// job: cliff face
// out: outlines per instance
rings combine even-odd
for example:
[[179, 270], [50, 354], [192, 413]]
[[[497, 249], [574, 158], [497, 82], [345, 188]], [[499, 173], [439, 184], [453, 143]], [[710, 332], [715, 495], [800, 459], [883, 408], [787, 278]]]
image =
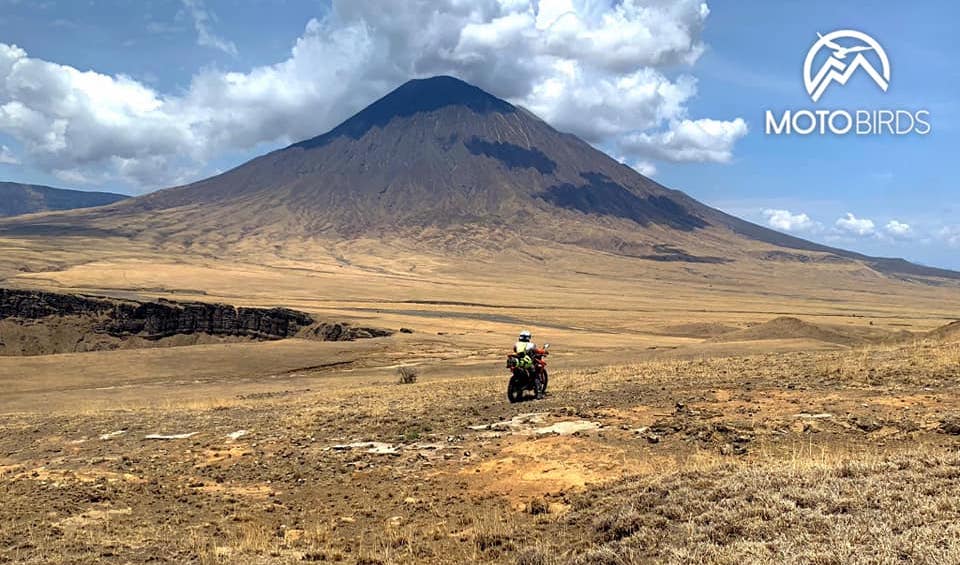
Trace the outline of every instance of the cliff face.
[[312, 324], [313, 320], [308, 314], [288, 309], [237, 308], [231, 305], [199, 303], [179, 303], [167, 301], [149, 302], [121, 301], [47, 292], [0, 289], [0, 319], [37, 320], [57, 316], [78, 316], [94, 318], [93, 331], [119, 338], [132, 337], [154, 340], [172, 336], [199, 333], [220, 336], [241, 336], [259, 339], [281, 339], [291, 337], [303, 328]]
[[135, 335], [152, 339], [182, 334], [201, 333], [216, 335], [246, 336], [262, 339], [281, 339], [294, 336], [302, 327], [312, 324], [313, 319], [305, 313], [279, 308], [269, 309], [247, 308], [236, 308], [230, 305], [197, 303], [187, 304], [175, 304], [159, 302], [136, 305], [121, 304], [114, 311], [111, 321], [105, 325], [105, 331], [118, 337]]

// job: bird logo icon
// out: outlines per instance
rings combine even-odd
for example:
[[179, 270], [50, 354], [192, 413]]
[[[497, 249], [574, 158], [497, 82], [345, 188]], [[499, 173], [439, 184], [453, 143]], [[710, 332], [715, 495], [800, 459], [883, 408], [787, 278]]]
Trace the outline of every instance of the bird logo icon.
[[849, 47], [843, 47], [825, 37], [821, 33], [817, 33], [818, 37], [823, 41], [825, 45], [835, 51], [833, 56], [839, 59], [845, 59], [848, 54], [851, 53], [873, 50], [874, 46], [865, 45]]
[[[845, 84], [858, 70], [863, 69], [884, 92], [888, 90], [890, 78], [890, 64], [886, 52], [877, 41], [867, 34], [854, 30], [838, 30], [825, 35], [818, 32], [818, 39], [809, 50], [804, 63], [804, 77], [806, 89], [814, 102], [818, 101], [829, 86], [834, 83]], [[825, 49], [832, 52], [816, 73], [813, 72], [813, 65], [818, 54]], [[874, 51], [881, 65], [880, 71], [865, 57], [864, 53]], [[846, 46], [840, 42], [846, 43], [851, 40], [855, 42]]]

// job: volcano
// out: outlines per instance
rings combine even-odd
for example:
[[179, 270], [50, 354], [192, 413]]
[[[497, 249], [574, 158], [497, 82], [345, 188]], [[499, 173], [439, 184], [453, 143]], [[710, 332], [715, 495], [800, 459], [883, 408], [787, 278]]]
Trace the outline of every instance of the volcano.
[[700, 203], [680, 191], [669, 189], [602, 153], [574, 135], [560, 132], [533, 114], [455, 78], [442, 76], [407, 82], [325, 134], [263, 155], [223, 174], [185, 186], [168, 189], [101, 208], [35, 218], [30, 222], [0, 222], [0, 235], [17, 235], [23, 232], [102, 234], [155, 241], [180, 241], [195, 245], [211, 239], [223, 244], [253, 241], [278, 242], [304, 239], [341, 242], [366, 238], [402, 238], [413, 246], [420, 242], [442, 251], [448, 246], [500, 250], [520, 242], [571, 246], [645, 260], [706, 263], [746, 260], [832, 263], [855, 262], [888, 274], [958, 278], [960, 274], [911, 264], [903, 260], [874, 258], [809, 242], [752, 224]]
[[431, 228], [496, 227], [546, 236], [562, 224], [566, 233], [600, 224], [629, 229], [657, 225], [688, 231], [707, 226], [700, 206], [680, 193], [667, 190], [573, 136], [560, 133], [534, 115], [451, 76], [409, 81], [325, 134], [265, 155], [217, 177], [146, 196], [112, 213], [129, 214], [170, 210], [231, 209], [230, 218], [218, 218], [219, 227], [250, 232], [268, 227], [286, 232], [345, 238]]

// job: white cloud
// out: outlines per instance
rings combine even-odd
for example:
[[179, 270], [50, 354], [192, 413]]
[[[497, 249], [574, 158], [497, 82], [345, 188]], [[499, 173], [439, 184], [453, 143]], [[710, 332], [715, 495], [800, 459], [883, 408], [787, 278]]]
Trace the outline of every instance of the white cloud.
[[649, 161], [642, 160], [634, 161], [621, 155], [614, 158], [625, 166], [629, 167], [643, 175], [649, 177], [654, 176], [658, 170], [655, 164]]
[[0, 145], [0, 164], [12, 165], [16, 165], [20, 163], [20, 161], [6, 145]]
[[738, 118], [732, 121], [720, 121], [711, 119], [685, 120], [672, 123], [668, 130], [652, 134], [640, 133], [626, 136], [621, 142], [621, 147], [635, 154], [675, 162], [714, 162], [725, 163], [731, 160], [735, 143], [749, 132], [745, 120]]
[[786, 232], [807, 232], [812, 231], [819, 226], [806, 213], [800, 213], [794, 214], [788, 210], [776, 209], [767, 209], [762, 212], [769, 227]]
[[[381, 0], [334, 0], [325, 19], [310, 21], [285, 60], [241, 72], [225, 72], [209, 68], [197, 73], [183, 92], [165, 93], [125, 75], [107, 75], [33, 58], [16, 46], [0, 44], [0, 131], [17, 138], [29, 163], [62, 178], [114, 179], [152, 189], [185, 178], [226, 150], [249, 149], [264, 143], [292, 142], [318, 135], [409, 78], [449, 73], [532, 110], [554, 125], [625, 156], [630, 162], [677, 161], [730, 161], [735, 143], [748, 132], [744, 120], [691, 119], [686, 105], [696, 94], [696, 79], [676, 70], [694, 63], [705, 49], [700, 37], [709, 9], [699, 0], [605, 2], [582, 0], [423, 0], [400, 10], [384, 10]], [[194, 22], [200, 43], [234, 54], [236, 46], [212, 34], [212, 16], [200, 0], [182, 0]]]
[[197, 33], [197, 45], [204, 47], [208, 47], [220, 50], [228, 54], [236, 56], [238, 52], [236, 45], [232, 42], [218, 36], [211, 30], [210, 25], [215, 20], [215, 16], [210, 12], [206, 8], [203, 0], [182, 0], [183, 4], [194, 23], [194, 27]]
[[648, 177], [652, 177], [657, 174], [657, 168], [654, 164], [647, 161], [639, 161], [633, 165], [633, 168], [641, 174]]
[[[690, 77], [681, 77], [674, 83], [652, 68], [643, 68], [625, 75], [608, 75], [585, 68], [575, 61], [560, 61], [555, 64], [552, 75], [537, 83], [521, 103], [559, 129], [574, 133], [591, 142], [599, 142], [640, 130], [656, 128], [666, 121], [685, 113], [684, 105], [696, 92], [696, 81]], [[630, 146], [620, 146], [624, 151], [632, 152]]]
[[142, 176], [117, 176], [145, 184], [164, 180], [169, 167], [177, 163], [182, 152], [200, 159], [204, 150], [201, 143], [193, 141], [189, 119], [180, 113], [169, 111], [169, 104], [155, 92], [130, 78], [122, 76], [113, 77], [31, 58], [19, 47], [0, 44], [0, 88], [0, 129], [21, 141], [24, 150], [34, 164], [51, 173], [62, 177], [70, 171], [103, 174], [118, 160], [135, 160], [158, 165], [151, 171], [141, 170]]
[[838, 219], [835, 223], [836, 227], [846, 234], [863, 237], [875, 235], [875, 224], [872, 220], [863, 218], [858, 218], [852, 213], [847, 213], [845, 217]]
[[894, 220], [890, 220], [885, 226], [885, 230], [887, 234], [895, 238], [910, 238], [913, 234], [912, 227], [908, 224]]
[[945, 226], [938, 233], [939, 238], [951, 247], [960, 247], [960, 226]]

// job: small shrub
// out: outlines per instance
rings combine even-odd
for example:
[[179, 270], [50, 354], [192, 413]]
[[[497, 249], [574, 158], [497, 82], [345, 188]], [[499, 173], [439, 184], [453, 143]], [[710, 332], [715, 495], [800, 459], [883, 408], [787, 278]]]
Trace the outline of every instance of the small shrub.
[[634, 508], [630, 506], [623, 506], [613, 512], [607, 513], [597, 518], [594, 524], [594, 528], [604, 541], [615, 541], [628, 537], [636, 532], [642, 527], [644, 519], [642, 515]]
[[535, 498], [528, 503], [526, 507], [526, 511], [530, 514], [535, 515], [545, 514], [549, 512], [549, 506], [545, 500], [541, 498]]
[[521, 550], [518, 554], [516, 560], [516, 565], [553, 565], [559, 561], [553, 556], [549, 550], [544, 547], [538, 546], [529, 546]]
[[398, 370], [400, 384], [412, 384], [416, 382], [418, 377], [418, 372], [415, 368], [411, 367], [400, 367]]

